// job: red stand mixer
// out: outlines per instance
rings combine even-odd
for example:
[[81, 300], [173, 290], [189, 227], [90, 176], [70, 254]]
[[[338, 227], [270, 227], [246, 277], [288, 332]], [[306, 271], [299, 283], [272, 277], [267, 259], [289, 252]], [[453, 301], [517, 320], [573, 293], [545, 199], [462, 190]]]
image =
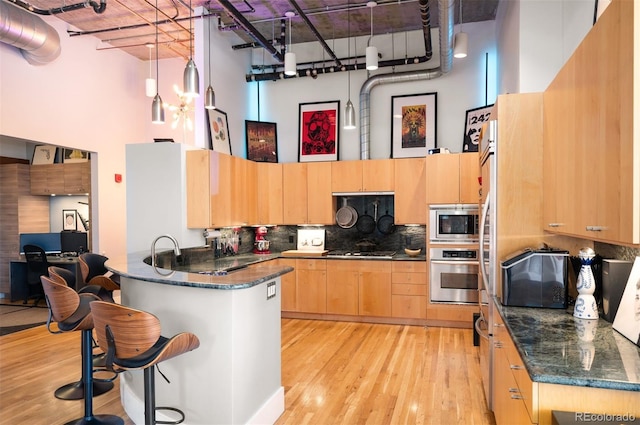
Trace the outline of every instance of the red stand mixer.
[[253, 253], [258, 254], [269, 254], [271, 253], [269, 249], [270, 242], [265, 239], [267, 233], [267, 229], [264, 225], [256, 229], [255, 233], [255, 237]]

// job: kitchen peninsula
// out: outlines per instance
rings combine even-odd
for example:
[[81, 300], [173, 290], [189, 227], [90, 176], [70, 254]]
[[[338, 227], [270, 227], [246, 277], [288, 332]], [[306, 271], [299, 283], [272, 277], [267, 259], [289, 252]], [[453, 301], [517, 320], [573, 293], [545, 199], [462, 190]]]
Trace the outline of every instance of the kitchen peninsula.
[[[194, 332], [200, 340], [200, 348], [161, 364], [161, 370], [171, 383], [163, 379], [156, 379], [156, 405], [161, 406], [174, 406], [184, 411], [187, 424], [219, 424], [274, 423], [284, 410], [284, 389], [281, 383], [281, 343], [280, 312], [281, 276], [292, 271], [290, 267], [260, 263], [219, 275], [185, 272], [153, 267], [148, 264], [148, 253], [129, 254], [127, 258], [108, 260], [106, 267], [121, 276], [122, 304], [153, 313], [160, 319], [163, 336], [169, 337], [184, 331]], [[143, 423], [144, 409], [144, 397], [142, 371], [129, 371], [120, 375], [121, 399], [126, 412], [137, 423]], [[161, 411], [157, 417], [162, 420]]]

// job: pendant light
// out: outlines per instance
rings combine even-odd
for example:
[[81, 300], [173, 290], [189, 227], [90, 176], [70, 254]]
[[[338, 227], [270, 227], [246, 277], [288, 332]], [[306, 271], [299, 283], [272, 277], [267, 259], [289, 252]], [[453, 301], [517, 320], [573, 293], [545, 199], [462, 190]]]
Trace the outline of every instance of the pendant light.
[[[345, 112], [345, 118], [344, 129], [355, 129], [356, 127], [355, 110], [350, 98], [350, 69], [348, 69], [348, 101], [346, 105]], [[350, 2], [348, 2], [348, 54], [348, 58], [350, 58]]]
[[199, 76], [198, 71], [192, 57], [193, 55], [193, 47], [192, 14], [191, 0], [189, 2], [189, 21], [190, 43], [190, 57], [184, 70], [183, 79], [184, 88], [183, 93], [188, 96], [197, 97], [199, 96]]
[[296, 14], [291, 11], [286, 11], [285, 15], [289, 20], [289, 47], [285, 56], [285, 75], [291, 76], [295, 76], [297, 72], [296, 55], [291, 50], [291, 18]]
[[454, 38], [454, 58], [464, 58], [467, 56], [468, 42], [468, 34], [462, 31], [462, 0], [459, 0], [460, 9], [459, 16], [460, 17], [459, 22], [460, 26], [459, 31]]
[[211, 46], [210, 48], [211, 40], [211, 24], [210, 20], [212, 15], [210, 14], [207, 21], [208, 25], [208, 37], [207, 41], [208, 45], [208, 62], [209, 80], [209, 84], [206, 90], [205, 95], [205, 109], [216, 109], [215, 102], [215, 93], [212, 87], [211, 82]]
[[154, 48], [154, 44], [150, 43], [147, 43], [146, 46], [149, 50], [149, 77], [145, 81], [145, 93], [147, 97], [153, 98], [157, 92], [156, 87], [156, 82], [152, 75], [152, 49]]
[[[378, 70], [378, 49], [374, 46], [368, 46], [366, 49], [366, 69], [371, 71], [372, 70]], [[371, 43], [373, 35], [373, 8], [377, 6], [377, 2], [373, 1], [369, 1], [366, 5], [370, 8], [371, 13], [370, 24], [371, 32], [370, 36], [369, 43]]]
[[152, 103], [152, 123], [157, 124], [162, 124], [165, 122], [164, 113], [163, 103], [158, 91], [159, 81], [158, 49], [158, 11], [157, 0], [156, 0], [155, 11], [156, 12], [155, 21], [156, 32], [155, 37], [156, 63], [156, 93]]

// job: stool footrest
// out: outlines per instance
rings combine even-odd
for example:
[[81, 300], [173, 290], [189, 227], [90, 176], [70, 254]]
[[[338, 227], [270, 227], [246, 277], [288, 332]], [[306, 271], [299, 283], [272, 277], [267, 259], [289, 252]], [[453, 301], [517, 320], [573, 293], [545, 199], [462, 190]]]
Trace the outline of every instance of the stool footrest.
[[161, 421], [157, 420], [156, 419], [155, 424], [169, 425], [176, 425], [181, 423], [184, 422], [185, 416], [183, 412], [179, 409], [171, 407], [156, 407], [155, 410], [156, 412], [161, 410], [165, 410], [172, 411], [178, 413], [181, 417], [178, 419], [174, 421]]

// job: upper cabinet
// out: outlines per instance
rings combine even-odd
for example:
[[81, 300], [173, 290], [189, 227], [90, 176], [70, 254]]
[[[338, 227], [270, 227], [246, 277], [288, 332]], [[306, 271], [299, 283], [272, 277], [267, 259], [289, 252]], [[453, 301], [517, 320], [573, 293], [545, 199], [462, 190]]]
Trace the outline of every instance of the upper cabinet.
[[425, 158], [406, 158], [402, 159], [395, 159], [395, 175], [394, 220], [396, 224], [426, 224], [427, 220], [426, 199], [426, 162]]
[[[640, 55], [640, 45], [633, 43], [634, 25], [634, 1], [612, 2], [544, 93], [544, 208], [545, 230], [612, 243], [640, 244], [640, 138], [640, 134], [634, 126], [634, 119], [640, 107], [640, 99], [634, 89], [640, 81], [640, 73], [634, 69], [634, 57]], [[635, 126], [640, 125], [637, 117]]]
[[335, 223], [335, 200], [331, 193], [331, 162], [310, 162], [308, 163], [283, 163], [283, 210], [284, 222], [288, 224], [325, 224], [330, 225]]
[[478, 153], [461, 153], [457, 154], [435, 154], [426, 156], [426, 198], [427, 204], [477, 204], [479, 200], [479, 191], [480, 187], [478, 178], [480, 174]]
[[208, 150], [194, 150], [186, 152], [187, 186], [187, 227], [192, 228], [201, 228], [235, 226], [241, 226], [253, 224], [257, 222], [256, 177], [257, 170], [255, 162]]
[[364, 192], [393, 191], [395, 186], [394, 175], [395, 161], [388, 159], [379, 159], [375, 160], [365, 160], [339, 161], [331, 162], [331, 192]]
[[283, 164], [279, 163], [274, 163], [260, 162], [255, 164], [257, 175], [257, 224], [284, 224], [283, 209]]
[[60, 194], [85, 195], [90, 192], [91, 188], [90, 161], [82, 163], [63, 163], [36, 165], [30, 166], [31, 192], [32, 195], [47, 195]]

